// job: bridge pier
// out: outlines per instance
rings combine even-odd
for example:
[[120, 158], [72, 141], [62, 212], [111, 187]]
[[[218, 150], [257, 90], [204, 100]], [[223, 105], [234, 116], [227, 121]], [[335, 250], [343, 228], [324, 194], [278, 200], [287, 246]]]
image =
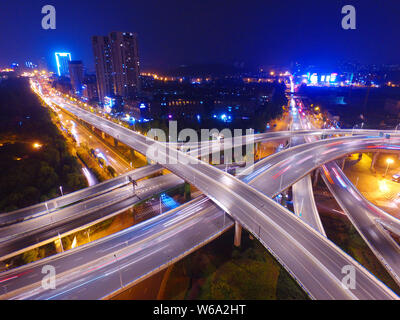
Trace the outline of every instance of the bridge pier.
[[346, 160], [346, 156], [344, 159], [343, 157], [342, 164], [342, 169], [341, 167], [342, 171], [344, 171]]
[[57, 253], [63, 253], [64, 251], [64, 250], [61, 238], [58, 238], [58, 239], [54, 241], [55, 248]]
[[374, 170], [375, 170], [375, 164], [378, 157], [380, 153], [378, 152], [377, 152], [373, 154], [373, 157], [371, 163], [371, 169]]
[[287, 207], [287, 200], [288, 194], [288, 190], [284, 190], [281, 194], [282, 195], [282, 199], [281, 204], [282, 206]]
[[114, 146], [117, 147], [118, 147], [118, 141], [115, 137], [114, 139]]
[[313, 186], [316, 187], [318, 182], [320, 171], [319, 167], [316, 171], [315, 169], [314, 180]]
[[104, 140], [106, 139], [106, 135], [102, 130], [101, 135]]
[[134, 149], [130, 149], [130, 154], [132, 162], [133, 161], [135, 161], [137, 157], [135, 153], [135, 150]]
[[238, 223], [240, 222], [235, 221], [235, 230], [234, 243], [235, 247], [240, 247], [241, 245], [242, 230], [242, 226]]

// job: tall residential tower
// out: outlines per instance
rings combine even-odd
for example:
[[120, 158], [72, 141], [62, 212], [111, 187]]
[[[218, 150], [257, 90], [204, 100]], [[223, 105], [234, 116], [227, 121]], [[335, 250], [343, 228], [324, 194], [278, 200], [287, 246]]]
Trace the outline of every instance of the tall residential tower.
[[133, 97], [140, 89], [139, 76], [140, 70], [137, 39], [137, 35], [133, 33], [121, 32], [112, 32], [107, 36], [96, 36], [92, 38], [92, 42], [96, 68], [99, 98], [102, 104], [106, 96], [112, 95], [128, 99]]
[[104, 104], [104, 99], [105, 97], [113, 94], [114, 92], [112, 77], [111, 52], [111, 50], [109, 42], [109, 38], [106, 36], [93, 36], [92, 39], [92, 46], [94, 55], [94, 59], [96, 72], [98, 92], [98, 97], [100, 102]]
[[84, 70], [82, 61], [69, 61], [69, 73], [73, 92], [78, 95], [82, 95], [83, 87], [84, 74]]

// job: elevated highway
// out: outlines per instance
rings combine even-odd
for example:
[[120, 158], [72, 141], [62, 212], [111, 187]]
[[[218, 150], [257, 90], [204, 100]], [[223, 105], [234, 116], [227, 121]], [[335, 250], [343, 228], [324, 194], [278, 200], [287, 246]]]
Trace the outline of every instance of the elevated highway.
[[[170, 148], [158, 142], [153, 142], [153, 146], [158, 151], [158, 155], [170, 160], [163, 166], [194, 185], [244, 226], [268, 248], [313, 298], [340, 298], [355, 298], [357, 293], [362, 298], [370, 298], [379, 292], [383, 294], [388, 293], [387, 289], [360, 266], [354, 263], [355, 261], [346, 255], [328, 240], [296, 218], [291, 213], [279, 206], [272, 200], [231, 176], [180, 152], [169, 154]], [[148, 154], [149, 141], [133, 132], [114, 123], [69, 105], [63, 107], [78, 117], [144, 154]], [[375, 289], [371, 291], [362, 287], [359, 292], [349, 292], [343, 289], [341, 282], [343, 266], [351, 264], [359, 269], [361, 279], [370, 285], [374, 283]], [[326, 255], [335, 252], [335, 263], [329, 263]], [[295, 255], [298, 260], [294, 261], [290, 254], [294, 248], [298, 249]], [[271, 234], [276, 232], [276, 236], [271, 241]], [[330, 270], [330, 276], [326, 276], [326, 269]], [[295, 237], [300, 237], [302, 241], [296, 241]], [[290, 245], [289, 249], [284, 244]], [[302, 260], [306, 263], [298, 263]], [[311, 294], [311, 289], [315, 294]], [[187, 163], [191, 163], [190, 167]]]
[[[237, 220], [259, 239], [303, 287], [310, 296], [317, 299], [391, 299], [397, 297], [366, 270], [345, 254], [332, 243], [302, 221], [267, 197], [231, 176], [218, 170], [187, 155], [180, 153], [176, 164], [163, 164], [163, 166], [195, 185], [236, 220]], [[72, 106], [63, 106], [73, 112], [79, 117], [134, 148], [145, 155], [149, 142], [143, 141], [144, 137], [140, 137], [126, 129], [104, 119], [92, 116]], [[345, 290], [341, 284], [343, 266], [352, 265], [357, 271], [359, 287], [354, 290]], [[313, 166], [318, 166], [325, 158], [312, 161], [312, 166], [308, 162], [302, 173], [295, 170], [278, 171], [280, 176], [287, 172], [290, 177], [285, 174], [285, 178], [275, 190], [282, 190], [290, 180], [297, 180], [302, 178], [304, 173], [308, 170]], [[174, 156], [167, 153], [170, 149], [159, 143], [153, 142], [160, 154], [168, 159]], [[272, 174], [282, 162], [266, 170], [258, 172], [264, 174]], [[348, 152], [350, 148], [345, 148], [342, 144], [340, 152]], [[185, 161], [192, 163], [189, 167]], [[323, 147], [333, 147], [329, 144]]]

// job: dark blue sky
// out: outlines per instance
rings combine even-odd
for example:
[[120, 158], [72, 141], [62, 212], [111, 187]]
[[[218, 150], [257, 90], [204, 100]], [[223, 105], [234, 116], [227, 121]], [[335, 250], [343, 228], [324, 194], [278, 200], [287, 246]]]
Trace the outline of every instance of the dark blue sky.
[[[90, 39], [91, 35], [101, 35], [113, 31], [138, 32], [140, 53], [143, 69], [162, 67], [173, 67], [183, 64], [244, 61], [248, 66], [260, 66], [274, 64], [288, 64], [293, 60], [311, 63], [334, 63], [340, 60], [356, 60], [367, 63], [400, 63], [400, 0], [259, 0], [255, 1], [249, 0], [110, 0], [2, 0], [0, 4], [0, 65], [4, 66], [14, 61], [21, 63], [29, 59], [35, 61], [43, 55], [53, 64], [53, 53], [58, 50], [71, 52], [74, 59], [82, 59], [90, 71], [93, 67]], [[357, 30], [341, 30], [341, 7], [347, 4], [353, 4], [357, 10]], [[49, 31], [41, 29], [41, 7], [47, 4], [55, 5], [57, 12], [57, 29]]]

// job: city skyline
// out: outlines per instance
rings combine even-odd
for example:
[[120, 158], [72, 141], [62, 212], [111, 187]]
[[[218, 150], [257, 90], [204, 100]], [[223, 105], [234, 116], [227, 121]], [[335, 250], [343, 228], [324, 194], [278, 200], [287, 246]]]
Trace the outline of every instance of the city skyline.
[[122, 0], [112, 6], [103, 1], [92, 3], [84, 3], [73, 1], [57, 1], [53, 4], [57, 10], [57, 30], [43, 30], [40, 26], [41, 16], [40, 11], [45, 1], [28, 2], [23, 10], [17, 13], [14, 3], [5, 3], [0, 5], [0, 12], [8, 14], [2, 18], [3, 27], [0, 31], [0, 36], [24, 40], [16, 42], [0, 43], [0, 64], [5, 66], [15, 61], [39, 61], [43, 56], [54, 69], [54, 62], [51, 56], [55, 51], [71, 52], [74, 59], [81, 59], [91, 73], [95, 70], [90, 43], [91, 36], [98, 34], [107, 34], [111, 31], [127, 31], [137, 33], [139, 39], [143, 68], [170, 68], [185, 64], [220, 63], [232, 64], [237, 62], [249, 67], [269, 65], [273, 64], [288, 65], [292, 62], [330, 64], [345, 60], [358, 60], [363, 63], [386, 63], [390, 64], [398, 62], [399, 45], [390, 39], [390, 31], [399, 27], [399, 21], [390, 13], [400, 9], [400, 3], [378, 5], [373, 1], [352, 1], [357, 10], [357, 30], [343, 30], [340, 26], [342, 2], [322, 3], [315, 1], [304, 3], [292, 3], [273, 1], [269, 3], [253, 2], [249, 4], [223, 1], [217, 4], [207, 1], [200, 4], [191, 4], [181, 1], [172, 1], [159, 4], [152, 2], [131, 2]]

